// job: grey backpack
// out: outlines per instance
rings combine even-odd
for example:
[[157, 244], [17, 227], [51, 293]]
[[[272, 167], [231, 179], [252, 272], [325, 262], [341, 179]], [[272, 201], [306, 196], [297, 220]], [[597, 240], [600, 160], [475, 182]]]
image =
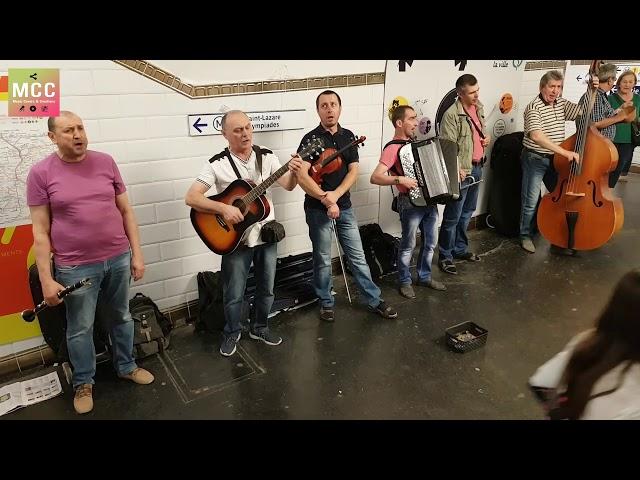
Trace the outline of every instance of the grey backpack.
[[153, 301], [139, 292], [130, 302], [130, 312], [134, 322], [134, 358], [139, 359], [161, 352], [169, 346], [169, 338], [164, 333], [157, 315], [158, 310]]

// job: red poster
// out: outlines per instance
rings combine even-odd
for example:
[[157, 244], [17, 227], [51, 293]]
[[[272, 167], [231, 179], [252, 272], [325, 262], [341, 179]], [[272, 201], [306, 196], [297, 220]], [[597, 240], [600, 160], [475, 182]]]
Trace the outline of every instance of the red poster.
[[33, 244], [32, 225], [22, 225], [21, 226], [0, 228], [0, 269], [2, 273], [0, 283], [0, 316], [16, 313], [28, 308], [33, 308], [33, 301], [30, 294], [28, 279], [28, 255]]

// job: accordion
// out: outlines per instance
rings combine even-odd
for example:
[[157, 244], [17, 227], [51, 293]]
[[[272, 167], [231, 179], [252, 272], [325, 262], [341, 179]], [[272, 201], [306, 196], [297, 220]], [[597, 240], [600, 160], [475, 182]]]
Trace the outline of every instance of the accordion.
[[432, 138], [416, 142], [409, 143], [400, 148], [399, 153], [400, 162], [405, 176], [415, 179], [419, 185], [415, 188], [410, 189], [408, 194], [410, 202], [413, 206], [424, 206], [436, 203], [446, 203], [457, 200], [460, 196], [459, 168], [456, 143], [444, 139]]

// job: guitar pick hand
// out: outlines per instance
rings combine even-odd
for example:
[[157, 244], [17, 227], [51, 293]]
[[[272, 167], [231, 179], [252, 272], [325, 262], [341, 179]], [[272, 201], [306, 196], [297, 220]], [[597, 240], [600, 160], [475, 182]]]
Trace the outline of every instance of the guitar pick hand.
[[222, 214], [225, 221], [226, 222], [231, 225], [239, 223], [243, 221], [244, 217], [240, 210], [236, 207], [232, 205], [224, 205]]

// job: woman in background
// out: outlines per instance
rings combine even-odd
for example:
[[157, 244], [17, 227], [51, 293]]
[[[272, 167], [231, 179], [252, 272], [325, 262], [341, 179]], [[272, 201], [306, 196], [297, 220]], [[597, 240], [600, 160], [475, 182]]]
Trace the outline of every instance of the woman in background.
[[[631, 165], [635, 146], [631, 139], [631, 124], [622, 122], [616, 125], [616, 134], [613, 141], [618, 151], [619, 157], [618, 164], [615, 170], [610, 173], [609, 178], [609, 187], [614, 188], [618, 180], [625, 181]], [[620, 109], [622, 105], [632, 102], [636, 109], [636, 123], [640, 114], [640, 96], [634, 93], [633, 89], [637, 82], [636, 74], [632, 70], [627, 70], [619, 76], [616, 83], [617, 89], [617, 93], [608, 95], [608, 100], [613, 109]]]
[[547, 407], [550, 419], [640, 419], [640, 314], [640, 270], [632, 270], [623, 276], [616, 286], [608, 304], [598, 319], [596, 328], [581, 333], [572, 339], [564, 350], [540, 367], [528, 382], [535, 391], [544, 390], [553, 394]]

